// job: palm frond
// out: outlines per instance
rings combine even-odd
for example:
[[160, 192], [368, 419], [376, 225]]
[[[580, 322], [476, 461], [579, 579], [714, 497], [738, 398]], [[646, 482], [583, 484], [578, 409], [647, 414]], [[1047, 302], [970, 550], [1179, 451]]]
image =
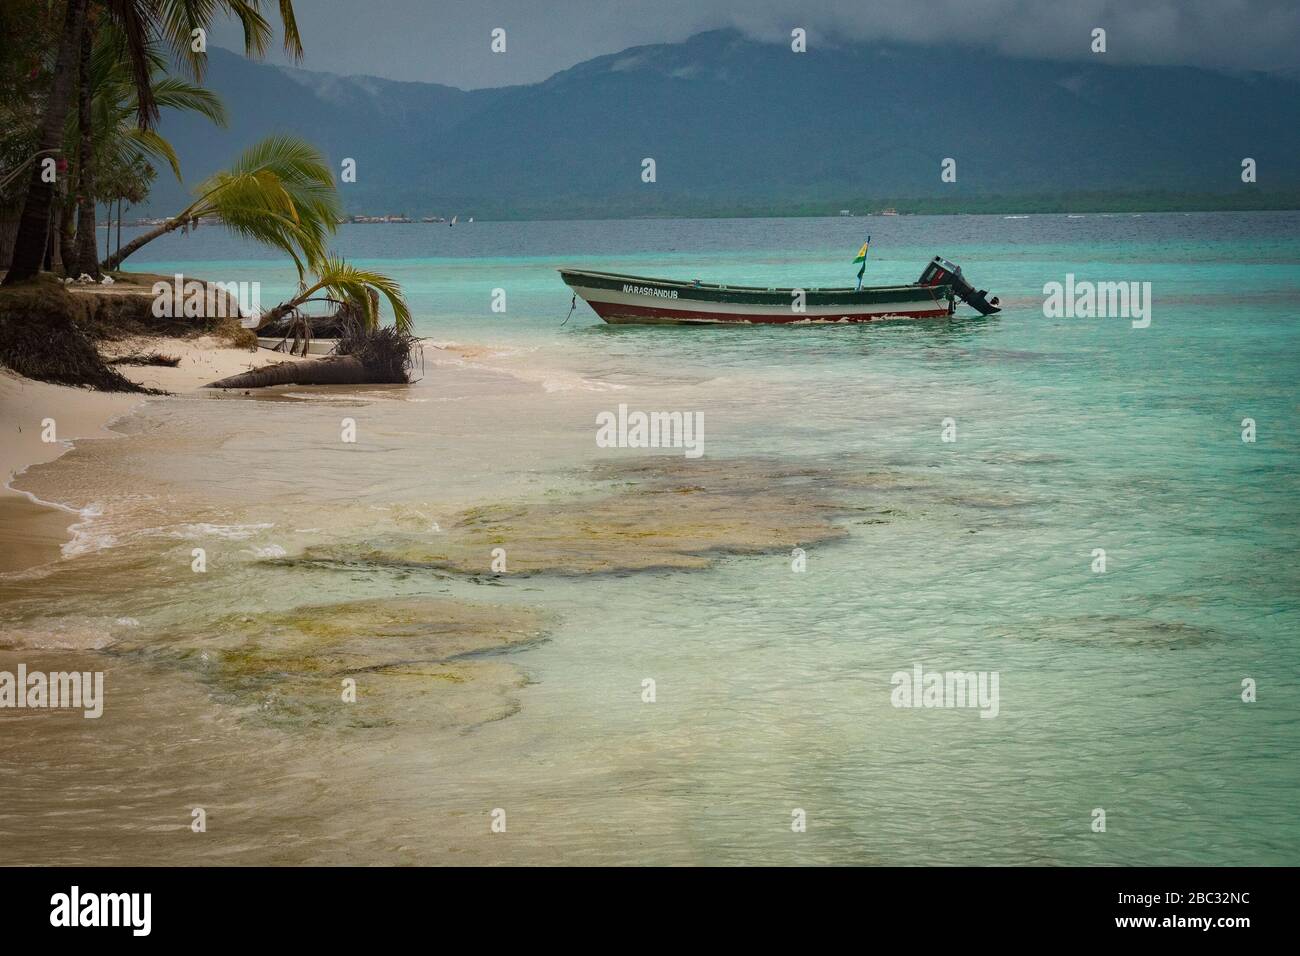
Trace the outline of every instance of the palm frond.
[[158, 122], [159, 112], [153, 98], [152, 83], [151, 40], [157, 35], [159, 27], [158, 21], [157, 0], [103, 0], [110, 20], [121, 32], [126, 51], [126, 62], [130, 69], [137, 96], [136, 103], [137, 123], [140, 129], [150, 129]]
[[[262, 10], [262, 0], [152, 0], [158, 9], [157, 16], [159, 32], [179, 63], [196, 79], [202, 79], [206, 66], [206, 51], [193, 49], [194, 30], [209, 31], [218, 11], [226, 12], [240, 23], [244, 38], [244, 52], [248, 57], [260, 59], [265, 55], [273, 35], [273, 28]], [[302, 43], [291, 0], [277, 0], [284, 33], [284, 48], [295, 61], [301, 61], [303, 54]]]
[[152, 157], [167, 163], [179, 182], [183, 179], [178, 157], [170, 143], [154, 130], [143, 130], [136, 128], [129, 128], [123, 131], [123, 141], [134, 146], [138, 154], [147, 157]]
[[237, 157], [230, 167], [206, 179], [196, 191], [200, 197], [182, 214], [190, 217], [215, 216], [236, 233], [282, 249], [293, 258], [301, 279], [306, 269], [325, 258], [329, 235], [336, 231], [341, 205], [329, 166], [316, 148], [296, 137], [279, 134], [253, 144]]
[[260, 58], [264, 56], [273, 34], [271, 26], [260, 10], [260, 0], [223, 0], [223, 4], [228, 10], [242, 24], [245, 40], [245, 55], [254, 58]]
[[292, 56], [295, 61], [301, 61], [303, 57], [303, 48], [293, 8], [292, 0], [279, 0], [279, 10], [284, 32], [284, 49]]
[[162, 0], [158, 3], [159, 11], [159, 34], [171, 50], [177, 63], [184, 67], [196, 80], [202, 79], [206, 64], [206, 52], [193, 50], [194, 30], [209, 30], [217, 10], [217, 0]]
[[369, 292], [373, 289], [383, 295], [393, 309], [395, 326], [404, 333], [409, 334], [411, 326], [411, 314], [399, 284], [391, 278], [381, 273], [357, 268], [336, 257], [323, 259], [316, 269], [317, 281], [303, 298], [321, 289], [327, 289], [338, 298], [364, 308], [368, 326], [372, 328], [377, 326], [378, 320]]
[[155, 82], [153, 88], [155, 100], [160, 108], [167, 108], [196, 113], [205, 117], [219, 127], [227, 127], [228, 119], [224, 104], [221, 99], [215, 92], [179, 77], [170, 76]]
[[[104, 164], [122, 169], [130, 167], [142, 157], [152, 158], [169, 166], [179, 181], [182, 177], [178, 159], [170, 144], [153, 129], [141, 129], [135, 121], [139, 110], [139, 101], [127, 38], [117, 22], [110, 19], [102, 22], [96, 33], [91, 57], [92, 111], [92, 136], [95, 154]], [[150, 40], [144, 48], [152, 78], [152, 98], [156, 107], [199, 113], [220, 126], [226, 123], [225, 108], [217, 94], [183, 78], [165, 75], [167, 61], [156, 42]], [[65, 127], [65, 139], [70, 145], [79, 141], [78, 113], [70, 110]]]

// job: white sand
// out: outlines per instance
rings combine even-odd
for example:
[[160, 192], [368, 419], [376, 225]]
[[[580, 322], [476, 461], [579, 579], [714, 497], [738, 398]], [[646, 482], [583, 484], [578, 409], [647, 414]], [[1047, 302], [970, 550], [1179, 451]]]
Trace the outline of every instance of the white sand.
[[[0, 479], [0, 573], [26, 569], [58, 558], [60, 546], [68, 539], [68, 528], [80, 519], [74, 512], [36, 502], [10, 485], [28, 467], [60, 457], [77, 439], [116, 437], [107, 425], [149, 397], [144, 395], [107, 393], [35, 382], [0, 368]], [[101, 350], [108, 358], [132, 352], [156, 352], [182, 358], [178, 367], [118, 366], [123, 375], [137, 383], [175, 393], [192, 392], [211, 381], [276, 362], [300, 359], [267, 350], [251, 351], [224, 346], [212, 337], [184, 339], [150, 337], [125, 340], [104, 345]], [[42, 423], [52, 419], [54, 441], [46, 441], [49, 431]]]

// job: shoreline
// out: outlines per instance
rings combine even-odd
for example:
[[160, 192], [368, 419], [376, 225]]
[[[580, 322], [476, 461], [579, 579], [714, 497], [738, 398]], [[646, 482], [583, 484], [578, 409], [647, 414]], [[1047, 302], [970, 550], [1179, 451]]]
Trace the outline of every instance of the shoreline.
[[[122, 438], [113, 425], [135, 413], [144, 403], [217, 398], [227, 389], [204, 394], [207, 383], [268, 365], [316, 359], [260, 348], [253, 351], [225, 344], [219, 337], [208, 334], [186, 337], [138, 334], [98, 345], [105, 359], [138, 352], [156, 352], [181, 358], [177, 367], [120, 365], [114, 367], [136, 384], [162, 390], [168, 394], [113, 393], [30, 380], [0, 365], [0, 433], [6, 436], [0, 456], [0, 576], [20, 575], [60, 560], [76, 538], [74, 527], [88, 517], [84, 509], [44, 499], [18, 485], [30, 468], [58, 460], [82, 441]], [[591, 384], [579, 376], [562, 377], [557, 369], [543, 369], [533, 374], [481, 362], [498, 351], [494, 346], [448, 341], [440, 344], [429, 341], [423, 346], [429, 364], [506, 377], [544, 390], [578, 388]], [[54, 419], [55, 441], [42, 441], [42, 421]], [[313, 390], [319, 386], [287, 385], [289, 391]], [[345, 393], [370, 386], [343, 386]], [[255, 391], [269, 394], [281, 389], [274, 387]], [[235, 388], [231, 393], [248, 394]]]
[[[136, 336], [100, 345], [105, 358], [147, 350], [181, 357], [178, 367], [114, 366], [132, 382], [172, 393], [162, 396], [128, 393], [112, 393], [58, 385], [25, 378], [0, 367], [0, 430], [6, 437], [0, 449], [0, 474], [5, 475], [0, 490], [0, 575], [26, 572], [60, 559], [64, 546], [73, 540], [71, 528], [85, 517], [79, 509], [41, 499], [15, 485], [30, 468], [57, 460], [81, 441], [120, 438], [120, 434], [111, 427], [147, 401], [172, 400], [195, 393], [207, 383], [253, 368], [300, 358], [263, 349], [253, 352], [220, 344], [214, 336], [204, 335], [192, 338]], [[49, 432], [42, 423], [53, 420], [53, 441], [45, 440]]]

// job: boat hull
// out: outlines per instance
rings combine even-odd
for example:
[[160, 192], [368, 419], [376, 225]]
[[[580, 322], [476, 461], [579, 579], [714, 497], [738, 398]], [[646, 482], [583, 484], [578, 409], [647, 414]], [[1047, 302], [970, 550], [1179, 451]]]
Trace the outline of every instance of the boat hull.
[[859, 289], [766, 289], [695, 284], [620, 275], [560, 270], [565, 282], [607, 323], [668, 325], [860, 323], [885, 320], [946, 317], [952, 312], [951, 290], [946, 286], [916, 285]]
[[[317, 355], [324, 355], [333, 354], [338, 344], [338, 338], [313, 338], [308, 345], [306, 354]], [[288, 352], [293, 344], [292, 338], [278, 337], [258, 337], [258, 347], [271, 351]]]

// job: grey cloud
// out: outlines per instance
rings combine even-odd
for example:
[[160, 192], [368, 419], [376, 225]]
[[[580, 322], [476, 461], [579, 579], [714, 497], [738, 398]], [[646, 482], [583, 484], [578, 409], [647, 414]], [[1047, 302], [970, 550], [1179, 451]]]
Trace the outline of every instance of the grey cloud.
[[[680, 40], [703, 30], [733, 27], [759, 39], [786, 40], [792, 27], [805, 27], [813, 43], [869, 39], [948, 45], [971, 44], [1013, 55], [1068, 59], [1088, 57], [1091, 32], [1096, 26], [1107, 29], [1108, 58], [1114, 62], [1177, 63], [1217, 68], [1272, 69], [1300, 64], [1300, 5], [1293, 0], [869, 0], [748, 0], [742, 3], [717, 0], [491, 0], [432, 4], [424, 0], [389, 0], [361, 5], [352, 0], [295, 0], [307, 51], [306, 68], [349, 74], [372, 74], [396, 79], [430, 81], [468, 88], [535, 82], [583, 60], [636, 45]], [[507, 29], [508, 52], [496, 55], [489, 50], [490, 31], [497, 26]], [[213, 42], [233, 48], [239, 43], [236, 29], [228, 24], [218, 30]]]

